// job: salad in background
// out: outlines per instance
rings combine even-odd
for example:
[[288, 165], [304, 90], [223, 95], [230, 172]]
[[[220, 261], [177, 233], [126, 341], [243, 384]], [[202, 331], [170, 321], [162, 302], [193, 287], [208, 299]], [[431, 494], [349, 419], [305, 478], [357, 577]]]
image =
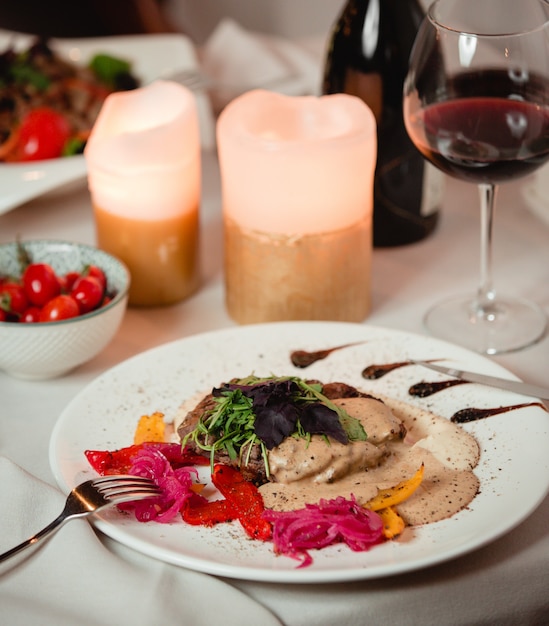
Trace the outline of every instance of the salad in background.
[[0, 162], [23, 162], [57, 158], [82, 153], [89, 134], [105, 98], [112, 92], [133, 89], [139, 86], [139, 81], [132, 73], [131, 63], [124, 59], [101, 53], [95, 55], [86, 66], [79, 66], [60, 56], [49, 44], [47, 40], [37, 38], [30, 46], [21, 51], [11, 47], [0, 53]]

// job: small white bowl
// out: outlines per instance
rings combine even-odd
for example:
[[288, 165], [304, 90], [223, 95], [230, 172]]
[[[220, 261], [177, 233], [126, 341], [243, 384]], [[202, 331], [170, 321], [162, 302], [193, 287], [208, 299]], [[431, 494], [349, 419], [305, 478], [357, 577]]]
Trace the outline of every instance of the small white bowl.
[[[90, 360], [102, 351], [116, 334], [126, 310], [130, 280], [129, 271], [121, 261], [101, 250], [84, 244], [51, 240], [32, 240], [21, 242], [33, 261], [49, 263], [58, 274], [62, 275], [70, 271], [81, 271], [86, 265], [93, 264], [101, 268], [106, 274], [108, 290], [116, 294], [108, 304], [90, 313], [66, 320], [51, 322], [26, 323], [0, 322], [0, 369], [17, 378], [38, 380], [58, 377]], [[0, 275], [21, 276], [21, 270], [18, 259], [17, 243], [0, 244]]]

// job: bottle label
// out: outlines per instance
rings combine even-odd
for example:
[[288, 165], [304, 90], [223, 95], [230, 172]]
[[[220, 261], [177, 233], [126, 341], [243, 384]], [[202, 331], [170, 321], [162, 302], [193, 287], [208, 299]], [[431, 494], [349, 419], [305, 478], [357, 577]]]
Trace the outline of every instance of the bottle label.
[[440, 208], [445, 187], [445, 178], [444, 174], [430, 163], [425, 160], [423, 175], [423, 192], [420, 209], [420, 215], [426, 217], [432, 215]]

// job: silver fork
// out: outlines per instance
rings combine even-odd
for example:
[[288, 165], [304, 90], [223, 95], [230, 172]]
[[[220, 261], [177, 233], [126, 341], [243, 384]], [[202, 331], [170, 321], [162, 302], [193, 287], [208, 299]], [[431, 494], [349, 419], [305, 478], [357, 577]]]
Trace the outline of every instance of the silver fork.
[[89, 516], [109, 506], [120, 503], [154, 497], [160, 495], [161, 491], [153, 481], [147, 478], [128, 475], [110, 475], [89, 480], [77, 486], [69, 493], [63, 510], [60, 515], [44, 528], [25, 541], [0, 555], [0, 563], [20, 552], [30, 546], [34, 545], [48, 536], [63, 525], [67, 521], [76, 518]]

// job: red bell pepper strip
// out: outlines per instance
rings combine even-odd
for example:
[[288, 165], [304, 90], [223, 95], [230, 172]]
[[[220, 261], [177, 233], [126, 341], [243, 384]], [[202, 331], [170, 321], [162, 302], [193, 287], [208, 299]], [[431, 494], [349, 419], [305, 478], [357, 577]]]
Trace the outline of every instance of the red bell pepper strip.
[[185, 466], [192, 465], [208, 465], [210, 462], [209, 458], [186, 450], [181, 450], [180, 444], [175, 444], [152, 442], [133, 445], [112, 451], [106, 450], [86, 450], [85, 455], [89, 463], [100, 475], [119, 474], [128, 473], [132, 464], [133, 457], [144, 447], [153, 447], [159, 450], [167, 459], [171, 464], [174, 469]]
[[142, 445], [146, 447], [153, 447], [160, 451], [168, 460], [174, 469], [184, 466], [193, 465], [205, 466], [210, 465], [210, 456], [204, 456], [191, 451], [187, 448], [182, 449], [180, 444], [176, 443], [146, 442]]
[[121, 474], [128, 473], [132, 463], [132, 459], [138, 451], [142, 448], [142, 444], [125, 447], [115, 451], [103, 450], [85, 450], [85, 456], [90, 464], [100, 475], [117, 474]]
[[238, 518], [238, 512], [226, 499], [210, 501], [200, 495], [196, 494], [186, 500], [181, 510], [182, 517], [185, 522], [192, 525], [201, 525], [209, 527], [219, 523], [232, 521]]
[[226, 499], [238, 513], [238, 518], [245, 531], [251, 538], [265, 541], [271, 538], [272, 532], [271, 523], [261, 517], [265, 509], [262, 496], [256, 486], [245, 480], [241, 473], [236, 469], [222, 464], [215, 464], [212, 476], [212, 482]]

